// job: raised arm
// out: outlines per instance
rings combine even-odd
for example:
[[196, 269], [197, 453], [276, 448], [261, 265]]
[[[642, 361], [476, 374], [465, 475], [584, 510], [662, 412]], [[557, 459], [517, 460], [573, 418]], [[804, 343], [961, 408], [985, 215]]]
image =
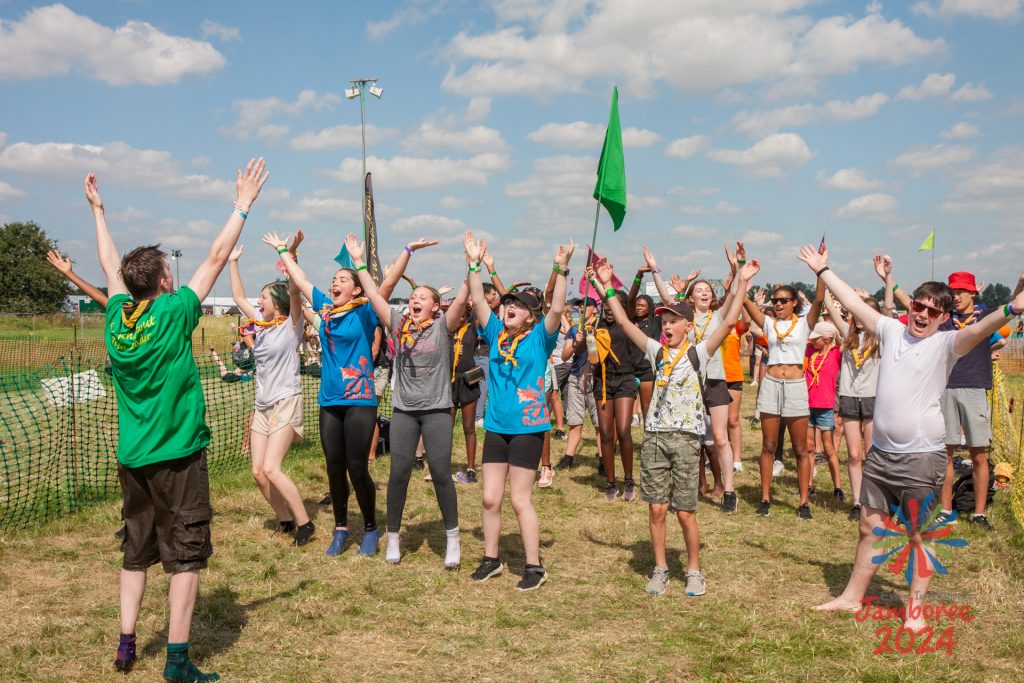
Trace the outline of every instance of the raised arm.
[[469, 267], [468, 280], [469, 291], [472, 299], [477, 319], [478, 326], [482, 329], [486, 328], [492, 314], [488, 305], [483, 289], [483, 285], [480, 273], [480, 267], [481, 259], [486, 251], [486, 242], [474, 240], [471, 230], [467, 230], [464, 239], [464, 245], [467, 263]]
[[829, 314], [831, 320], [836, 327], [841, 337], [845, 337], [849, 329], [849, 325], [846, 321], [842, 319], [841, 313], [831, 292], [827, 292], [824, 300], [824, 304]]
[[449, 331], [456, 331], [461, 325], [463, 314], [468, 300], [469, 292], [468, 282], [464, 279], [458, 290], [454, 299], [445, 313], [446, 326]]
[[[763, 330], [765, 323], [765, 316], [762, 308], [764, 300], [764, 290], [763, 288], [758, 291], [753, 300], [744, 295], [743, 302], [744, 309], [752, 322], [753, 328], [758, 336], [763, 336]], [[762, 334], [757, 333], [761, 330]]]
[[232, 298], [242, 314], [252, 320], [257, 319], [257, 312], [247, 299], [239, 270], [238, 261], [243, 251], [243, 247], [236, 247], [228, 257], [228, 261]]
[[845, 308], [870, 332], [875, 332], [881, 314], [863, 301], [856, 292], [828, 267], [828, 248], [823, 253], [819, 253], [816, 247], [806, 245], [800, 249], [798, 259], [802, 261], [817, 275], [819, 282], [823, 282]]
[[1007, 320], [1019, 314], [1024, 312], [1024, 292], [1019, 292], [1008, 304], [1001, 306], [983, 318], [980, 322], [973, 325], [969, 325], [957, 331], [954, 343], [954, 351], [959, 355], [965, 354], [980, 342], [987, 341], [1006, 324]]
[[891, 276], [892, 264], [891, 258], [885, 255], [876, 254], [873, 259], [874, 270], [883, 282], [883, 298], [882, 311], [884, 315], [891, 317], [894, 309], [893, 284]]
[[[390, 298], [398, 282], [403, 276], [413, 252], [426, 247], [436, 245], [440, 242], [436, 240], [427, 240], [420, 238], [421, 239], [409, 242], [393, 263], [391, 270], [385, 276], [379, 288], [380, 295], [386, 300]], [[407, 278], [414, 290], [416, 286], [412, 279]]]
[[[352, 232], [346, 238], [345, 244], [352, 261], [361, 289], [373, 308], [379, 319], [390, 328], [391, 314], [391, 309], [386, 299], [381, 295], [366, 266], [364, 259], [364, 245]], [[408, 258], [402, 260], [402, 265], [395, 268], [400, 271], [408, 261]]]
[[73, 272], [72, 263], [69, 258], [63, 257], [58, 251], [50, 250], [47, 255], [47, 261], [67, 279], [78, 287], [83, 293], [91, 298], [105, 309], [109, 298], [102, 291]]
[[820, 277], [816, 279], [816, 288], [814, 298], [810, 305], [808, 313], [806, 317], [806, 322], [809, 328], [813, 328], [819, 319], [823, 304], [825, 292], [825, 284]]
[[236, 198], [233, 211], [211, 246], [206, 259], [199, 267], [187, 285], [201, 301], [208, 295], [226, 263], [228, 258], [236, 244], [248, 213], [270, 175], [265, 172], [265, 163], [262, 157], [257, 160], [250, 159], [245, 171], [236, 171]]
[[[288, 280], [288, 288], [290, 303], [290, 319], [297, 325], [304, 315], [304, 307], [302, 303], [302, 295], [296, 283], [289, 277]], [[298, 255], [298, 247], [304, 239], [304, 234], [300, 228], [288, 243], [288, 250], [293, 260], [297, 263]]]
[[1016, 286], [1011, 296], [1011, 299], [1015, 299], [1024, 289], [1024, 273], [1021, 273]]
[[909, 311], [911, 302], [911, 298], [909, 294], [898, 286], [892, 273], [893, 269], [893, 260], [891, 256], [883, 256], [884, 261], [886, 278], [885, 280], [887, 290], [891, 291], [896, 300], [904, 309]]
[[[649, 338], [646, 333], [630, 322], [623, 307], [618, 300], [618, 296], [611, 296], [605, 299], [605, 304], [612, 312], [616, 321], [632, 342], [642, 350], [646, 349]], [[588, 274], [595, 274], [601, 289], [599, 293], [604, 298], [605, 294], [611, 286], [612, 277], [614, 273], [612, 264], [606, 257], [596, 262], [596, 268], [588, 270]]]
[[485, 250], [481, 258], [482, 262], [487, 269], [490, 277], [491, 283], [495, 288], [500, 296], [504, 296], [508, 292], [508, 288], [506, 287], [495, 269], [493, 255]]
[[673, 297], [669, 294], [664, 282], [662, 278], [653, 253], [645, 246], [642, 250], [646, 264], [652, 274], [659, 296], [664, 304], [669, 305], [674, 301]]
[[706, 350], [709, 355], [713, 355], [731, 332], [738, 321], [742, 304], [742, 300], [746, 300], [746, 293], [750, 286], [750, 281], [759, 271], [760, 267], [757, 260], [752, 260], [739, 267], [730, 289], [730, 294], [727, 298], [728, 303], [722, 323], [711, 332], [706, 341]]
[[559, 246], [554, 259], [552, 274], [555, 280], [550, 306], [544, 320], [545, 328], [548, 334], [552, 334], [561, 328], [561, 320], [567, 294], [567, 285], [566, 276], [568, 272], [568, 265], [575, 249], [575, 243], [571, 240], [567, 244]]
[[89, 173], [86, 177], [84, 183], [85, 194], [91, 208], [94, 218], [99, 262], [107, 281], [108, 296], [128, 293], [120, 274], [120, 255], [113, 241], [106, 223], [104, 206], [98, 190], [98, 179], [94, 173]]
[[264, 234], [263, 241], [275, 249], [284, 265], [290, 280], [309, 301], [313, 302], [313, 285], [295, 259], [293, 255], [289, 250], [285, 239], [280, 238], [276, 232]]

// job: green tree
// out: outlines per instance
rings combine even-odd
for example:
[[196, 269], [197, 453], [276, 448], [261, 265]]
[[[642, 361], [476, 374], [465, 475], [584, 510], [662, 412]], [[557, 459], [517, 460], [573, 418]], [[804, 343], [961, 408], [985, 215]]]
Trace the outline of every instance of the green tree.
[[990, 309], [995, 308], [1004, 304], [1010, 300], [1012, 292], [1010, 288], [1000, 283], [994, 283], [985, 287], [976, 300], [979, 303]]
[[0, 312], [15, 313], [44, 313], [59, 311], [72, 288], [62, 275], [47, 263], [46, 255], [49, 250], [56, 249], [56, 243], [47, 237], [44, 230], [33, 222], [4, 224], [0, 229]]

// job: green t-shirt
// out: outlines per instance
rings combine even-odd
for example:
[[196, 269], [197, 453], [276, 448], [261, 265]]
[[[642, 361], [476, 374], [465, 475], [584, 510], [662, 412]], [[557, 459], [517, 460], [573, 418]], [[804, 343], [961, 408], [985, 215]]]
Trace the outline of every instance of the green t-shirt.
[[122, 305], [132, 300], [122, 293], [109, 298], [106, 314], [105, 341], [110, 358], [118, 405], [119, 436], [117, 453], [119, 462], [126, 467], [136, 467], [188, 456], [209, 444], [211, 432], [205, 422], [205, 402], [198, 370], [193, 356], [191, 336], [203, 312], [195, 292], [183, 286], [178, 292], [161, 296], [151, 302], [130, 328], [122, 318]]

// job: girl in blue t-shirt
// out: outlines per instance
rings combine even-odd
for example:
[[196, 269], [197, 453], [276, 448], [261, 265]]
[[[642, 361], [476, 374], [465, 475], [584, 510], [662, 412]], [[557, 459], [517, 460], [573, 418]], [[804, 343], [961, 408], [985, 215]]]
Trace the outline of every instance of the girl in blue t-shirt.
[[552, 270], [556, 277], [550, 308], [545, 315], [543, 297], [534, 290], [511, 292], [503, 296], [500, 317], [492, 312], [487, 304], [480, 275], [480, 263], [486, 251], [486, 243], [474, 239], [471, 231], [467, 231], [464, 242], [469, 271], [469, 285], [483, 339], [489, 344], [489, 396], [484, 423], [486, 432], [482, 451], [484, 556], [472, 579], [480, 582], [500, 574], [504, 567], [498, 552], [505, 481], [509, 483], [512, 505], [518, 520], [526, 558], [524, 576], [517, 586], [517, 590], [534, 590], [546, 581], [546, 574], [539, 557], [539, 525], [531, 499], [536, 471], [540, 461], [545, 435], [551, 429], [543, 384], [548, 359], [555, 347], [566, 297], [567, 266], [576, 245], [571, 242], [558, 248]]
[[[376, 554], [380, 535], [375, 516], [376, 489], [368, 467], [376, 418], [377, 406], [373, 377], [374, 373], [372, 345], [378, 317], [363, 295], [355, 271], [340, 268], [335, 274], [328, 292], [315, 288], [288, 250], [285, 239], [269, 232], [263, 239], [277, 250], [290, 278], [309, 301], [320, 318], [321, 370], [319, 429], [322, 447], [325, 455], [331, 500], [335, 519], [335, 530], [326, 554], [333, 557], [341, 553], [349, 536], [347, 512], [350, 480], [364, 521], [364, 533], [359, 551], [360, 556]], [[389, 298], [399, 277], [392, 275], [382, 282], [380, 290], [382, 297]], [[408, 259], [407, 251], [399, 259]]]

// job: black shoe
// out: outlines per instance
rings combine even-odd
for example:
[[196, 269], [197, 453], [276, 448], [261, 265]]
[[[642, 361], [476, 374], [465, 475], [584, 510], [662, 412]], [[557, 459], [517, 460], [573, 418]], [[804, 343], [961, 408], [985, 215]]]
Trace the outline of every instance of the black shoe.
[[804, 504], [799, 506], [796, 513], [799, 518], [806, 520], [811, 520], [812, 516], [811, 511], [808, 504]]
[[845, 502], [845, 494], [841, 488], [834, 488], [833, 495], [834, 499], [839, 502]]
[[554, 433], [553, 438], [557, 440], [566, 440], [567, 436], [565, 430], [556, 430]]
[[555, 470], [561, 470], [572, 469], [574, 466], [574, 456], [564, 455], [555, 466]]
[[474, 581], [481, 582], [488, 580], [488, 579], [501, 574], [503, 570], [503, 564], [499, 558], [490, 558], [485, 556], [476, 570], [472, 573], [470, 578]]
[[852, 506], [848, 514], [848, 519], [851, 521], [859, 521], [861, 513], [861, 508], [860, 504], [856, 504]]
[[769, 516], [770, 512], [771, 504], [769, 500], [762, 500], [757, 509], [755, 514], [765, 517]]
[[319, 506], [331, 506], [332, 502], [331, 494], [327, 493], [319, 502]]
[[520, 591], [531, 591], [536, 589], [546, 582], [546, 572], [542, 565], [532, 565], [526, 564], [523, 577], [515, 588]]
[[988, 531], [995, 531], [994, 526], [989, 522], [984, 514], [977, 514], [972, 516], [971, 522], [980, 526]]
[[287, 520], [285, 521], [279, 521], [279, 529], [280, 533], [287, 534], [294, 533], [296, 529], [296, 525], [294, 520]]
[[300, 547], [310, 542], [315, 531], [315, 527], [314, 522], [310, 521], [305, 524], [298, 526], [295, 532], [293, 546]]
[[126, 526], [122, 524], [122, 527], [117, 531], [114, 534], [115, 539], [123, 541], [126, 535]]
[[414, 463], [414, 468], [421, 471], [425, 469], [425, 457], [416, 457]]
[[732, 513], [737, 511], [737, 494], [733, 491], [731, 492], [725, 492], [723, 498], [722, 507], [722, 511], [726, 513]]
[[466, 471], [466, 476], [469, 484], [475, 484], [478, 482], [477, 475], [475, 469], [470, 469]]
[[816, 494], [816, 488], [813, 484], [809, 486], [808, 493], [808, 497], [814, 497]]

